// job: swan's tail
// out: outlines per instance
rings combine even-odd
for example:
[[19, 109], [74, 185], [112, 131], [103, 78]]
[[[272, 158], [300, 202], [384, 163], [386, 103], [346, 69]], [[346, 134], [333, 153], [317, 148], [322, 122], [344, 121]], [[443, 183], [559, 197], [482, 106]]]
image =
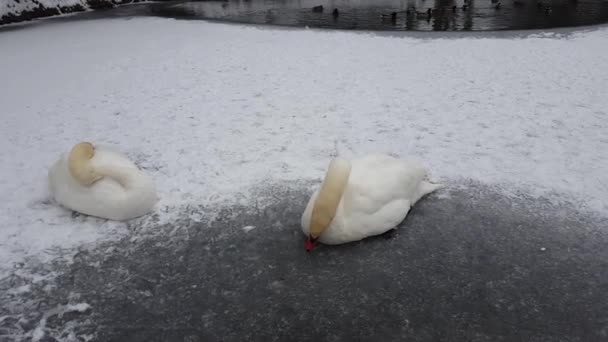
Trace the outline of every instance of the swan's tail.
[[429, 169], [425, 167], [424, 170], [425, 174], [421, 183], [420, 188], [421, 197], [431, 193], [444, 187], [445, 186], [441, 183], [437, 183], [431, 179], [431, 174]]
[[429, 181], [423, 181], [421, 184], [420, 191], [422, 195], [423, 196], [424, 196], [444, 187], [444, 185], [440, 183], [432, 183]]
[[444, 185], [439, 183], [432, 183], [428, 181], [424, 180], [420, 183], [420, 185], [418, 189], [418, 195], [414, 199], [413, 203], [415, 203], [421, 198], [435, 191], [444, 187]]

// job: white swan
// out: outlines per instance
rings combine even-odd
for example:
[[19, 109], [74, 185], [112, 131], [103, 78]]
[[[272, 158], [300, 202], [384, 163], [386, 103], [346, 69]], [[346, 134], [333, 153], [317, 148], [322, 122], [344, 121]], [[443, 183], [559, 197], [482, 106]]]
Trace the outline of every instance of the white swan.
[[83, 142], [74, 146], [68, 156], [62, 155], [59, 159], [51, 168], [48, 175], [50, 192], [56, 201], [63, 206], [70, 209], [87, 215], [119, 221], [126, 220], [141, 216], [152, 211], [154, 206], [158, 199], [154, 181], [125, 156], [117, 152], [107, 148], [94, 147], [91, 143]]
[[434, 184], [426, 180], [428, 173], [427, 169], [418, 162], [401, 160], [387, 155], [371, 155], [350, 161], [342, 159], [335, 159], [331, 162], [321, 188], [312, 195], [302, 216], [301, 223], [304, 234], [308, 236], [306, 247], [307, 252], [313, 250], [319, 241], [325, 244], [340, 244], [359, 240], [372, 236], [381, 234], [395, 227], [404, 220], [411, 207], [422, 197], [442, 187], [442, 184]]

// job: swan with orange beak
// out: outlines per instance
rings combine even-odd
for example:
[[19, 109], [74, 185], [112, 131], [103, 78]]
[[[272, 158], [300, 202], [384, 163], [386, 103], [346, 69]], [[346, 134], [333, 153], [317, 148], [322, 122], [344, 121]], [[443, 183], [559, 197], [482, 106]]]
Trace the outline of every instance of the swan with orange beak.
[[429, 173], [427, 168], [418, 161], [398, 159], [387, 155], [371, 155], [349, 161], [341, 158], [332, 159], [320, 189], [314, 192], [310, 199], [301, 219], [302, 230], [308, 238], [305, 245], [306, 250], [310, 252], [316, 248], [319, 242], [330, 245], [341, 244], [361, 240], [368, 237], [381, 234], [396, 227], [404, 220], [412, 206], [422, 197], [442, 187], [442, 185], [433, 183], [428, 180]]

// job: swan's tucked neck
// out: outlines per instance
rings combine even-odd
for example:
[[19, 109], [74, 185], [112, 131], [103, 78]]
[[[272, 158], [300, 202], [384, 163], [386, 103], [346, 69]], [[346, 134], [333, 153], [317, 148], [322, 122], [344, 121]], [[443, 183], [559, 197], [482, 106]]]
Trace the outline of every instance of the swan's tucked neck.
[[313, 207], [309, 231], [310, 236], [317, 239], [331, 223], [335, 216], [339, 204], [343, 194], [347, 186], [351, 169], [351, 165], [347, 160], [336, 158], [330, 164], [324, 180]]
[[71, 175], [83, 186], [90, 186], [99, 180], [105, 177], [112, 178], [127, 190], [133, 187], [136, 180], [133, 173], [133, 169], [110, 164], [109, 165], [102, 161], [92, 159], [95, 155], [95, 148], [91, 143], [83, 142], [74, 146], [68, 158], [68, 167]]
[[71, 151], [68, 158], [68, 168], [70, 173], [78, 182], [84, 186], [90, 186], [98, 180], [102, 178], [93, 168], [91, 164], [91, 160], [95, 154], [95, 148], [91, 143], [83, 142], [74, 146]]

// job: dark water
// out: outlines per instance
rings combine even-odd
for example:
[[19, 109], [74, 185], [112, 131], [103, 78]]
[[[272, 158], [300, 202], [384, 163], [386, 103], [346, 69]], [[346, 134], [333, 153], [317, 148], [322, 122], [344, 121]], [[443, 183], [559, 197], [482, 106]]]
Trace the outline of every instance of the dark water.
[[[233, 22], [321, 28], [400, 31], [409, 30], [431, 31], [529, 29], [551, 28], [598, 24], [608, 22], [608, 0], [501, 0], [498, 10], [496, 0], [467, 0], [468, 8], [463, 10], [464, 0], [314, 0], [307, 1], [297, 0], [229, 0], [227, 1], [190, 1], [158, 5], [148, 8], [151, 15], [187, 19], [209, 19]], [[313, 11], [312, 7], [323, 5], [323, 12]], [[434, 11], [429, 19], [425, 14], [429, 8]], [[389, 15], [393, 12], [398, 12], [395, 20]], [[340, 12], [336, 17], [332, 12], [335, 8]], [[419, 15], [415, 12], [425, 13]]]

